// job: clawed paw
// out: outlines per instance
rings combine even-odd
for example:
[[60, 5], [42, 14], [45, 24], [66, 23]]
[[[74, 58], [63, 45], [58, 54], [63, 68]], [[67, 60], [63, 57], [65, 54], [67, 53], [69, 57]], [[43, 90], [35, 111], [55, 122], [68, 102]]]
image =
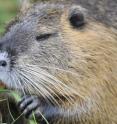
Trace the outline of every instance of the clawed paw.
[[45, 122], [49, 121], [49, 122], [51, 121], [53, 117], [58, 115], [58, 108], [49, 103], [45, 100], [41, 98], [37, 97], [39, 96], [33, 96], [27, 95], [25, 96], [24, 96], [20, 102], [19, 101], [18, 106], [20, 110], [24, 115], [26, 118], [31, 118], [35, 116], [36, 121], [40, 123], [41, 124], [45, 124]]
[[28, 96], [24, 96], [20, 102], [18, 104], [20, 111], [24, 114], [26, 118], [28, 118], [32, 117], [33, 112], [36, 116], [37, 111], [39, 114], [39, 110], [41, 113], [41, 109], [40, 105], [41, 107], [41, 102], [40, 102], [38, 97], [36, 96], [30, 96], [26, 95]]

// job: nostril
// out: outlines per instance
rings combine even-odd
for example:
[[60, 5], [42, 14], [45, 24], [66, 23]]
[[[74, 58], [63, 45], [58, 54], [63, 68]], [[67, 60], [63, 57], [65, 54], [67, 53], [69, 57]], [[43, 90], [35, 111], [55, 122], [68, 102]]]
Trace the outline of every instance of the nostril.
[[5, 67], [7, 66], [7, 62], [3, 60], [1, 61], [0, 62], [0, 66]]

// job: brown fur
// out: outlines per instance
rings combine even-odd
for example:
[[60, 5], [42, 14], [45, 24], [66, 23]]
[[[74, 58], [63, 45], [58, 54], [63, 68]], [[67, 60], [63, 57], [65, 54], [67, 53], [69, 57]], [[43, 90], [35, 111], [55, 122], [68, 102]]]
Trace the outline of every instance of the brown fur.
[[[66, 73], [58, 71], [52, 72], [52, 74], [69, 87], [70, 87], [70, 91], [63, 86], [61, 90], [56, 83], [52, 88], [50, 84], [48, 90], [52, 94], [51, 90], [59, 96], [63, 95], [72, 98], [70, 103], [66, 100], [60, 101], [57, 99], [60, 104], [60, 118], [52, 118], [52, 124], [117, 124], [117, 89], [117, 41], [116, 30], [108, 27], [104, 24], [92, 19], [93, 18], [88, 18], [86, 24], [83, 28], [79, 29], [73, 28], [70, 24], [68, 19], [69, 15], [69, 7], [64, 7], [64, 11], [59, 11], [60, 15], [53, 10], [55, 13], [54, 17], [52, 12], [46, 12], [47, 16], [46, 19], [42, 17], [39, 23], [40, 24], [38, 30], [34, 29], [39, 32], [44, 33], [43, 30], [46, 31], [44, 27], [48, 28], [50, 26], [54, 27], [49, 29], [52, 31], [55, 29], [59, 29], [59, 40], [61, 40], [64, 46], [65, 50], [68, 50], [68, 54], [67, 63], [63, 62], [64, 60], [60, 58], [58, 59], [63, 65], [63, 63], [67, 66], [67, 70], [71, 73]], [[23, 59], [29, 64], [35, 62], [31, 59], [30, 54], [26, 54], [25, 51], [17, 60], [19, 65], [23, 63]], [[36, 14], [30, 14], [36, 11], [40, 12], [37, 7], [35, 10], [35, 6], [29, 11], [25, 13], [27, 13], [22, 20], [33, 20], [33, 16], [36, 16]], [[46, 66], [52, 65], [50, 64], [56, 65], [56, 63], [46, 63], [42, 62], [40, 57], [44, 58], [42, 60], [47, 60], [43, 56], [40, 56], [39, 65], [49, 64]], [[20, 42], [24, 38], [24, 40], [27, 44], [27, 37], [21, 37], [20, 37], [19, 32], [15, 34], [18, 38]], [[56, 26], [50, 22], [57, 19], [60, 18], [60, 22], [56, 21], [58, 25]], [[44, 48], [49, 47], [51, 48], [53, 44], [51, 44], [52, 38], [47, 45], [44, 46]], [[37, 51], [37, 45], [33, 45], [33, 50]], [[56, 57], [60, 56], [54, 51], [52, 54]], [[34, 58], [34, 53], [28, 49], [33, 56]], [[37, 91], [35, 91], [29, 87], [33, 93]], [[53, 18], [47, 19], [48, 15]], [[47, 56], [47, 58], [51, 62], [51, 59]], [[54, 4], [50, 7], [56, 7]], [[41, 55], [41, 51], [39, 51], [38, 55], [40, 54]], [[14, 36], [14, 32], [10, 32]], [[61, 50], [59, 45], [57, 48]], [[48, 3], [45, 7], [49, 6]], [[57, 6], [60, 10], [59, 6]], [[48, 55], [48, 51], [46, 54]], [[24, 24], [25, 26], [25, 21]], [[43, 44], [42, 47], [43, 49]]]
[[[80, 78], [77, 79], [69, 76], [70, 84], [69, 83], [69, 81], [67, 81], [67, 85], [71, 84], [71, 82], [73, 83], [77, 93], [77, 90], [84, 98], [84, 99], [80, 104], [85, 107], [89, 108], [86, 113], [82, 113], [81, 119], [79, 122], [87, 124], [89, 123], [93, 124], [98, 123], [104, 124], [117, 123], [117, 106], [116, 108], [117, 102], [117, 71], [117, 43], [116, 38], [117, 38], [111, 30], [104, 25], [99, 23], [92, 20], [85, 28], [80, 31], [78, 31], [74, 29], [70, 26], [68, 21], [66, 21], [67, 16], [64, 14], [61, 21], [61, 31], [64, 38], [64, 41], [71, 54], [72, 59], [69, 63], [70, 68], [72, 68], [72, 71], [80, 73]], [[89, 100], [91, 102], [88, 104], [84, 104], [87, 102], [88, 103]], [[81, 98], [76, 98], [77, 100]], [[64, 82], [65, 78], [63, 77]], [[89, 107], [92, 106], [91, 108]]]
[[[117, 89], [117, 42], [116, 40], [117, 38], [114, 32], [103, 24], [100, 23], [93, 20], [88, 23], [85, 28], [78, 31], [78, 30], [72, 28], [67, 20], [68, 14], [64, 13], [61, 19], [61, 28], [62, 36], [64, 43], [69, 51], [71, 57], [69, 62], [68, 63], [69, 71], [73, 72], [75, 73], [73, 75], [67, 74], [62, 73], [62, 74], [58, 73], [56, 76], [66, 84], [67, 84], [67, 86], [71, 87], [82, 96], [80, 97], [78, 96], [74, 97], [75, 102], [72, 106], [67, 103], [63, 104], [63, 108], [68, 109], [68, 107], [70, 111], [70, 108], [75, 109], [80, 109], [81, 111], [80, 115], [79, 115], [77, 123], [82, 124], [116, 124], [117, 122]], [[62, 124], [66, 123], [62, 120], [59, 120], [57, 124]], [[74, 96], [70, 91], [69, 95]], [[76, 124], [74, 119], [72, 123]], [[82, 110], [84, 107], [85, 111]], [[78, 73], [78, 75], [74, 75], [77, 73]], [[77, 116], [76, 119], [77, 121]]]

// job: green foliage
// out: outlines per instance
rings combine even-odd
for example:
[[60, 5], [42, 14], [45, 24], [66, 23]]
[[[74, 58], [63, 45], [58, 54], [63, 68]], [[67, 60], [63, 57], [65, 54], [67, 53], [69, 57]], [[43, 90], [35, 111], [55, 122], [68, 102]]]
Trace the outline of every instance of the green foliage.
[[5, 29], [5, 25], [16, 15], [18, 8], [18, 1], [16, 0], [0, 0], [0, 34], [2, 34], [3, 33]]

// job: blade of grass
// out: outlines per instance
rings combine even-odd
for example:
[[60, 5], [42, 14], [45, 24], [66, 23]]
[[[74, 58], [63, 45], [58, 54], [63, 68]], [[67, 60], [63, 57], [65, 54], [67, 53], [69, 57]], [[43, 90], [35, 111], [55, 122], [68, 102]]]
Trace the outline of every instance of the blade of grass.
[[37, 124], [37, 122], [33, 111], [32, 116], [33, 114], [34, 123]]
[[13, 121], [11, 124], [15, 124], [15, 123], [23, 114], [23, 113], [14, 120]]
[[8, 110], [10, 115], [14, 122], [14, 120], [15, 120], [10, 110], [10, 108], [9, 103], [7, 98], [7, 104]]
[[46, 124], [50, 124], [49, 123], [42, 113], [39, 111], [40, 114], [44, 120], [45, 120]]

